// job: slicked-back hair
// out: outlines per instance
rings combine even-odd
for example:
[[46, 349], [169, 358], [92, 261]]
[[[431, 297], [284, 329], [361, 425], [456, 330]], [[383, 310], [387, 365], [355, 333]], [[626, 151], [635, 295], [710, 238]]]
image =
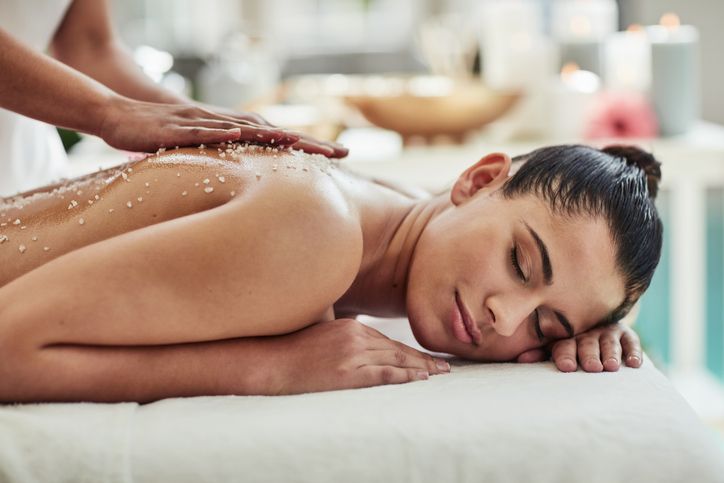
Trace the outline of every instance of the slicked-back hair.
[[522, 167], [502, 186], [502, 195], [507, 198], [514, 198], [522, 195], [533, 194], [548, 202], [552, 212], [564, 215], [602, 217], [607, 222], [616, 252], [616, 263], [625, 283], [625, 297], [621, 303], [601, 324], [616, 322], [625, 316], [649, 285], [661, 256], [663, 233], [663, 226], [654, 203], [661, 174], [660, 165], [651, 154], [630, 146], [611, 146], [601, 150], [581, 145], [558, 145], [539, 149], [527, 154], [513, 158], [513, 162], [522, 162]]

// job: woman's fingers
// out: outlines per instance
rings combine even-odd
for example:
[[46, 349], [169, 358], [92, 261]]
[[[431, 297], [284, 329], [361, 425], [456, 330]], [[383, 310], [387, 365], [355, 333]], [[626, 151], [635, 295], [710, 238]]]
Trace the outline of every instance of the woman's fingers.
[[578, 357], [582, 368], [587, 372], [599, 372], [603, 370], [603, 366], [601, 362], [599, 340], [598, 333], [580, 335], [577, 340], [578, 350]]
[[601, 361], [603, 362], [603, 366], [606, 371], [614, 372], [618, 370], [620, 366], [621, 356], [621, 345], [620, 340], [614, 333], [603, 333], [600, 338], [600, 345]]
[[622, 346], [624, 359], [627, 366], [636, 368], [641, 366], [643, 361], [640, 341], [638, 336], [633, 329], [626, 327], [620, 340]]
[[406, 350], [402, 347], [389, 347], [385, 349], [372, 350], [369, 354], [369, 364], [378, 365], [384, 365], [405, 368], [416, 368], [434, 374], [446, 373], [450, 371], [450, 367], [447, 362], [413, 350], [414, 352]]
[[359, 368], [360, 387], [366, 387], [391, 384], [399, 384], [421, 380], [425, 380], [429, 378], [428, 372], [419, 369], [405, 368], [401, 368], [389, 366], [370, 365]]
[[622, 360], [630, 367], [639, 367], [642, 362], [642, 350], [638, 336], [634, 330], [629, 327], [618, 324], [612, 324], [582, 334], [574, 338], [557, 341], [552, 347], [552, 357], [560, 371], [568, 372], [576, 370], [576, 358], [586, 372], [616, 371], [620, 369]]
[[[403, 343], [389, 338], [375, 329], [362, 324], [366, 334], [372, 339], [368, 344], [368, 348], [373, 351], [380, 352], [391, 352], [395, 353], [394, 360], [407, 362], [412, 361], [419, 362], [432, 373], [442, 373], [450, 371], [450, 366], [448, 362], [442, 359], [433, 357], [429, 354], [419, 351]], [[385, 354], [383, 360], [391, 361], [389, 354]]]
[[576, 340], [573, 338], [559, 340], [552, 346], [552, 357], [557, 368], [563, 372], [572, 372], [576, 371], [577, 367], [576, 349], [577, 345]]

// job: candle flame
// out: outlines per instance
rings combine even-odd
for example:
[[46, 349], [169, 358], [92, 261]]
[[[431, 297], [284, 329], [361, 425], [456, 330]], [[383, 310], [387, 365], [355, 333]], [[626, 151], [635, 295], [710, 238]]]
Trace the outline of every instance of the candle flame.
[[575, 35], [580, 36], [584, 36], [590, 34], [592, 29], [590, 21], [588, 18], [578, 15], [580, 16], [573, 16], [570, 21], [571, 30]]
[[598, 91], [600, 87], [600, 78], [594, 73], [589, 71], [581, 70], [577, 64], [573, 62], [568, 62], [561, 68], [561, 80], [568, 88], [581, 93], [594, 93]]
[[660, 21], [660, 25], [672, 30], [678, 28], [680, 25], [680, 20], [678, 16], [674, 13], [666, 13], [661, 17]]
[[562, 67], [561, 72], [561, 76], [564, 80], [571, 77], [574, 73], [580, 70], [580, 67], [574, 62], [568, 62]]
[[628, 26], [627, 31], [630, 32], [642, 32], [644, 29], [642, 25], [640, 24], [632, 24]]

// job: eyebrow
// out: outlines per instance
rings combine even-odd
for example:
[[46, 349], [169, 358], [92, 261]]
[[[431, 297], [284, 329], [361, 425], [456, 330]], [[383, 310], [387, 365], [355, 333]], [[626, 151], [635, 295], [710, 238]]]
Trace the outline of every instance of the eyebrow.
[[[553, 280], [553, 271], [547, 248], [545, 244], [535, 230], [525, 222], [523, 222], [530, 234], [534, 239], [539, 250], [542, 262], [542, 268], [546, 285], [551, 285]], [[554, 314], [559, 323], [563, 326], [569, 337], [574, 337], [574, 330], [571, 324], [565, 315], [557, 311], [553, 311]]]
[[542, 269], [544, 276], [544, 280], [546, 285], [551, 285], [553, 281], [553, 271], [550, 260], [547, 248], [545, 244], [535, 230], [532, 229], [528, 224], [524, 222], [524, 224], [532, 237], [533, 237], [539, 250], [542, 262]]

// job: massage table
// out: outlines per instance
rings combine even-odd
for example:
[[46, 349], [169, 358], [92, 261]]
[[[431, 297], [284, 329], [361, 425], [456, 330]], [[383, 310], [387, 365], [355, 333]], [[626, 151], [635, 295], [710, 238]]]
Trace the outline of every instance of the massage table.
[[[640, 369], [623, 368], [616, 373], [560, 373], [551, 362], [528, 364], [481, 364], [452, 359], [452, 373], [409, 384], [287, 396], [243, 396], [172, 398], [148, 404], [33, 404], [0, 406], [0, 482], [188, 483], [219, 482], [536, 482], [671, 482], [724, 483], [724, 447], [713, 431], [705, 427], [674, 388], [646, 357]], [[364, 323], [419, 349], [405, 320], [360, 318]]]

